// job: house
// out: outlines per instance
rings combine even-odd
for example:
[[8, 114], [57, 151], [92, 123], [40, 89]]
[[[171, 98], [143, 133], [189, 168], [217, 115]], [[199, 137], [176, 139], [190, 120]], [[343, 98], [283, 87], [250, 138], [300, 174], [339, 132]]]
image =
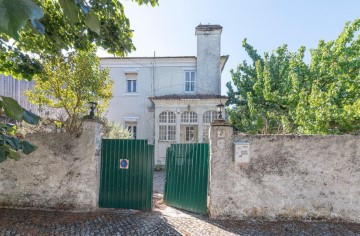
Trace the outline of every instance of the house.
[[217, 118], [216, 106], [220, 101], [226, 103], [227, 97], [221, 95], [221, 73], [229, 56], [221, 56], [220, 49], [222, 27], [218, 25], [198, 25], [195, 30], [197, 41], [197, 56], [165, 57], [129, 57], [125, 58], [109, 57], [101, 58], [101, 67], [108, 67], [114, 84], [113, 91], [113, 98], [110, 102], [106, 116], [112, 121], [118, 121], [132, 133], [134, 139], [146, 139], [155, 144], [155, 164], [165, 164], [166, 148], [173, 143], [202, 143], [208, 141], [208, 132], [211, 122]]
[[[161, 57], [128, 57], [124, 58], [112, 57], [101, 58], [101, 68], [109, 67], [110, 75], [114, 82], [113, 93], [113, 98], [110, 102], [106, 115], [109, 120], [119, 122], [131, 132], [135, 139], [146, 139], [155, 145], [155, 164], [165, 164], [166, 150], [172, 143], [199, 143], [208, 142], [208, 132], [211, 122], [217, 118], [216, 106], [221, 100], [224, 104], [227, 100], [227, 96], [221, 96], [221, 73], [229, 56], [220, 56], [222, 26], [218, 25], [198, 25], [195, 30], [197, 41], [197, 56]], [[22, 80], [15, 80], [9, 76], [0, 75], [0, 95], [13, 97], [25, 108], [38, 114], [43, 113], [37, 106], [29, 103], [24, 95], [25, 89], [31, 89], [35, 83]]]

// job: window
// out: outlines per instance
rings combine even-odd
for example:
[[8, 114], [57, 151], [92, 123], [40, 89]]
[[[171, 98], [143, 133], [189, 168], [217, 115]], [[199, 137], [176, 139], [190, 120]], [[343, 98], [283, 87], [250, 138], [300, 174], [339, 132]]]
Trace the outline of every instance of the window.
[[193, 141], [191, 142], [195, 141], [196, 133], [195, 129], [197, 128], [193, 126], [187, 126], [186, 129], [186, 133], [185, 137], [186, 135], [185, 140], [188, 141]]
[[195, 71], [186, 71], [185, 74], [185, 92], [195, 92]]
[[136, 135], [137, 129], [136, 123], [127, 123], [125, 124], [127, 128], [127, 129], [131, 135], [132, 140], [133, 139], [136, 139]]
[[198, 129], [197, 124], [198, 120], [197, 115], [195, 112], [191, 111], [186, 111], [181, 114], [181, 123], [180, 132], [181, 130], [180, 136], [181, 142], [197, 142], [198, 133], [197, 131]]
[[133, 72], [127, 72], [129, 73], [125, 73], [126, 77], [127, 87], [127, 93], [136, 93], [137, 91], [137, 73]]
[[127, 80], [127, 91], [128, 93], [132, 93], [136, 92], [136, 80]]
[[181, 116], [181, 123], [197, 123], [197, 114], [195, 112], [191, 112], [185, 111], [187, 112], [183, 112]]
[[175, 126], [176, 120], [176, 114], [170, 111], [163, 111], [159, 116], [159, 140], [167, 141], [176, 139], [176, 124]]
[[213, 121], [217, 119], [217, 112], [212, 110], [208, 111], [206, 111], [203, 116], [203, 142], [209, 142], [209, 133], [210, 125]]
[[206, 111], [203, 116], [203, 123], [205, 124], [209, 124], [213, 122], [217, 117], [217, 112], [215, 111]]

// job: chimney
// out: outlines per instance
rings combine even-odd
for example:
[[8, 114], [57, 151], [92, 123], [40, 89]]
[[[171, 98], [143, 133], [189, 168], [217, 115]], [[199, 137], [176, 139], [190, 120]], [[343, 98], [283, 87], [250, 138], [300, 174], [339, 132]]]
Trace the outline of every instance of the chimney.
[[220, 59], [220, 48], [221, 38], [222, 26], [218, 25], [201, 25], [201, 24], [196, 27], [195, 31], [197, 38], [197, 71], [196, 80], [197, 94], [204, 94], [221, 95], [221, 82]]

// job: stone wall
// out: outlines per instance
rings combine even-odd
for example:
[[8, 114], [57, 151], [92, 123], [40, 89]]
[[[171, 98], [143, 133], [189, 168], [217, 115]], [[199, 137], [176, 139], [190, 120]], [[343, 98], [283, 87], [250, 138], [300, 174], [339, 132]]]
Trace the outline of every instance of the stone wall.
[[[209, 193], [210, 197], [209, 206], [210, 215], [214, 218], [233, 218], [238, 219], [250, 217], [261, 217], [273, 219], [278, 217], [307, 219], [322, 218], [328, 219], [335, 218], [344, 220], [360, 222], [360, 137], [348, 135], [340, 136], [330, 136], [260, 135], [256, 136], [244, 135], [232, 135], [232, 128], [224, 126], [211, 126], [211, 147], [210, 180]], [[250, 161], [246, 163], [234, 163], [234, 143], [238, 141], [250, 143]], [[220, 138], [220, 130], [226, 133]]]
[[7, 160], [0, 164], [0, 207], [25, 207], [46, 208], [69, 209], [80, 209], [84, 210], [98, 208], [99, 184], [99, 171], [100, 149], [101, 140], [100, 131], [101, 125], [95, 122], [87, 121], [83, 125], [83, 134], [79, 137], [72, 137], [65, 133], [34, 134], [27, 137], [30, 141], [38, 146], [37, 150], [29, 155], [23, 155], [21, 161]]

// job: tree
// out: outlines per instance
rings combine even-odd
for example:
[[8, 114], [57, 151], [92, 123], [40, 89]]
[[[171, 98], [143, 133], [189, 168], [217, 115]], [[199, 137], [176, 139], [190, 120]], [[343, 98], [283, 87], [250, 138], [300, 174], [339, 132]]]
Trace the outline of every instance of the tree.
[[[36, 74], [40, 73], [42, 69], [41, 57], [51, 55], [60, 53], [64, 50], [88, 50], [93, 47], [103, 47], [107, 52], [121, 56], [124, 56], [134, 48], [132, 41], [132, 32], [129, 21], [125, 16], [122, 4], [117, 0], [0, 0], [0, 16], [2, 16], [0, 23], [0, 73], [10, 74], [14, 77], [21, 79], [30, 79]], [[140, 4], [147, 4], [156, 5], [159, 0], [132, 0]]]
[[296, 53], [289, 52], [286, 45], [281, 46], [271, 53], [265, 53], [262, 58], [255, 49], [244, 40], [243, 46], [252, 60], [251, 65], [245, 61], [238, 66], [236, 70], [231, 70], [232, 82], [227, 83], [230, 109], [228, 109], [231, 123], [240, 131], [248, 133], [302, 133], [313, 134], [317, 133], [328, 134], [349, 133], [360, 129], [360, 125], [360, 94], [359, 90], [360, 74], [360, 38], [359, 34], [360, 18], [351, 23], [347, 23], [343, 31], [336, 40], [328, 42], [320, 41], [317, 49], [311, 50], [311, 61], [309, 65], [304, 62], [305, 47], [301, 47]]
[[43, 68], [43, 72], [34, 77], [36, 84], [33, 90], [27, 92], [29, 101], [40, 106], [63, 109], [67, 117], [67, 121], [57, 121], [62, 123], [68, 132], [73, 133], [78, 133], [81, 125], [81, 118], [90, 112], [87, 107], [89, 102], [97, 102], [98, 116], [102, 113], [107, 106], [109, 100], [112, 96], [112, 88], [113, 82], [110, 78], [108, 68], [100, 70], [100, 60], [96, 55], [95, 51], [85, 52], [87, 51], [71, 52], [66, 58], [60, 54], [54, 57], [44, 58]]
[[228, 110], [231, 123], [240, 131], [248, 133], [290, 133], [297, 129], [294, 123], [294, 115], [292, 111], [296, 108], [298, 96], [295, 90], [293, 90], [295, 85], [291, 78], [294, 72], [290, 71], [290, 67], [298, 67], [303, 66], [302, 62], [304, 55], [304, 48], [301, 48], [298, 53], [293, 53], [289, 52], [286, 45], [281, 46], [271, 53], [265, 53], [262, 58], [253, 47], [247, 43], [246, 38], [243, 42], [243, 46], [253, 63], [249, 64], [245, 61], [237, 67], [237, 71], [231, 70], [232, 80], [237, 89], [235, 91], [231, 82], [227, 84], [228, 89], [229, 103], [232, 108]]
[[299, 104], [296, 110], [296, 122], [299, 126], [299, 132], [303, 133], [338, 134], [357, 132], [360, 130], [360, 34], [360, 18], [353, 21], [352, 23], [348, 22], [339, 36], [334, 40], [328, 42], [320, 41], [317, 48], [311, 51], [311, 61], [309, 67], [309, 75], [307, 78], [308, 88], [304, 88], [300, 90], [300, 99]]
[[25, 154], [29, 154], [37, 149], [37, 146], [25, 140], [22, 136], [17, 134], [16, 126], [11, 122], [16, 121], [24, 121], [30, 124], [35, 124], [39, 122], [40, 117], [24, 109], [18, 104], [16, 100], [8, 97], [1, 96], [0, 105], [0, 163], [4, 161], [9, 158], [16, 160], [19, 160], [21, 156], [19, 151], [21, 151]]
[[120, 124], [121, 123], [115, 122], [110, 122], [106, 121], [105, 123], [104, 121], [104, 137], [110, 139], [129, 139], [132, 137], [131, 133]]
[[[102, 47], [110, 53], [122, 56], [134, 49], [131, 39], [132, 33], [122, 5], [118, 0], [0, 0], [0, 73], [11, 75], [15, 78], [31, 80], [33, 76], [42, 72], [43, 68], [42, 62], [44, 57], [49, 57], [60, 54], [65, 51], [74, 50], [88, 50], [98, 47]], [[19, 159], [18, 150], [24, 148], [23, 141], [13, 136], [16, 126], [0, 121], [0, 162], [6, 160], [9, 155], [15, 159]], [[35, 124], [39, 122], [39, 117], [21, 108], [15, 100], [3, 96], [0, 102], [0, 115], [18, 121], [24, 121]], [[140, 4], [147, 4], [156, 5], [159, 0], [132, 0]]]

